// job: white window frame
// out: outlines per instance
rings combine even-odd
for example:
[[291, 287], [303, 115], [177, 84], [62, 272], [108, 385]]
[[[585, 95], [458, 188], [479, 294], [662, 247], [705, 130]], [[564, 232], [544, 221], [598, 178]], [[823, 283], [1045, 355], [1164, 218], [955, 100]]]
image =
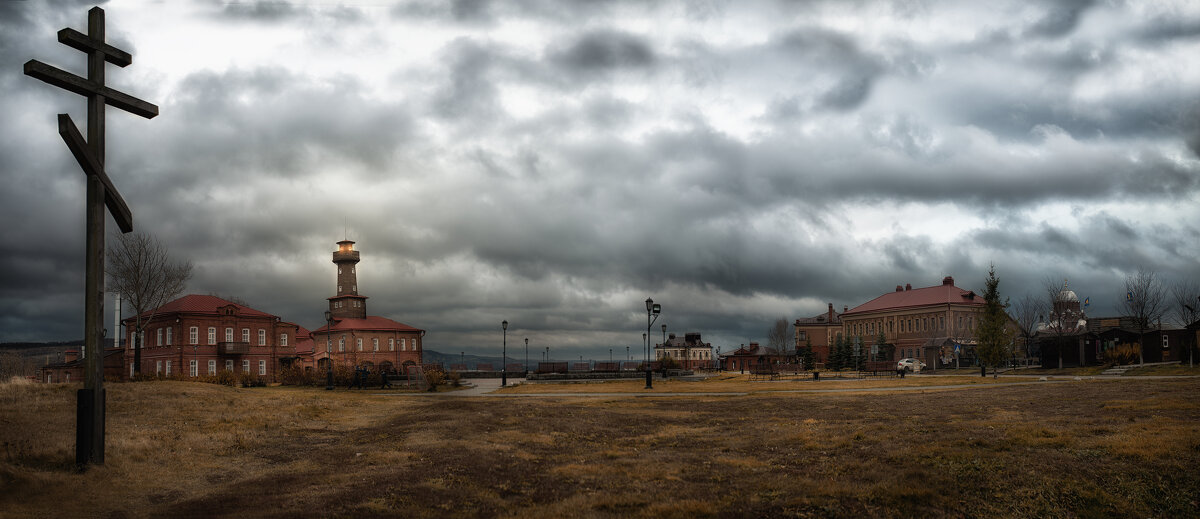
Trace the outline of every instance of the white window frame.
[[234, 370], [234, 361], [231, 359], [226, 359], [225, 363], [225, 367], [226, 371], [233, 372]]
[[217, 327], [208, 327], [208, 345], [215, 345], [217, 341], [216, 342], [217, 336]]
[[288, 336], [286, 333], [282, 333], [280, 337], [280, 346], [284, 347], [288, 346]]
[[356, 345], [358, 353], [363, 351], [363, 342], [362, 338], [356, 338]]
[[343, 336], [339, 338], [338, 347], [338, 352], [344, 352], [345, 346], [345, 337]]
[[163, 370], [162, 360], [158, 360], [160, 361], [156, 361], [156, 375], [161, 374]]
[[378, 353], [379, 349], [379, 342], [378, 338], [374, 338], [372, 339], [373, 343], [373, 351]]
[[225, 342], [234, 342], [234, 327], [226, 327], [225, 332]]
[[250, 373], [250, 369], [251, 364], [250, 363], [251, 361], [247, 359], [244, 359], [242, 365], [242, 369], [243, 373]]
[[172, 362], [171, 360], [167, 360], [166, 362], [165, 360], [165, 376], [171, 376], [172, 369]]
[[173, 327], [168, 327], [165, 335], [166, 339], [165, 344], [169, 346], [173, 344]]
[[266, 346], [266, 333], [265, 329], [260, 328], [258, 331], [258, 346]]
[[156, 331], [156, 346], [162, 346], [163, 344], [163, 328], [159, 327]]
[[259, 360], [259, 373], [257, 373], [261, 376], [265, 376], [267, 374], [266, 369], [267, 371], [266, 360]]
[[189, 372], [191, 377], [198, 377], [198, 361], [195, 359], [189, 359]]
[[249, 344], [251, 339], [250, 332], [250, 328], [243, 328], [241, 334], [242, 342]]
[[389, 338], [389, 351], [395, 351], [395, 338]]
[[401, 351], [407, 351], [407, 342], [405, 338], [401, 338], [400, 342], [401, 346]]
[[208, 360], [208, 374], [211, 375], [215, 375], [216, 373], [216, 361], [215, 359], [212, 359]]

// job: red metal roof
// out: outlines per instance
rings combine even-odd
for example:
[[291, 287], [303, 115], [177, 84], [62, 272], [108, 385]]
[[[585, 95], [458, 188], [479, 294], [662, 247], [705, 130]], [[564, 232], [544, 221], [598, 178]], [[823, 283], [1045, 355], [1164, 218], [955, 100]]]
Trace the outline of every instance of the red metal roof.
[[984, 299], [973, 292], [956, 287], [948, 283], [944, 283], [940, 285], [922, 288], [896, 291], [887, 293], [850, 310], [841, 315], [847, 317], [856, 314], [888, 310], [946, 304], [985, 305]]
[[[238, 316], [250, 316], [274, 318], [276, 316], [211, 295], [190, 294], [179, 298], [163, 305], [153, 312], [159, 316], [175, 312], [194, 313], [209, 313], [216, 314], [219, 308], [230, 305], [236, 306]], [[143, 316], [148, 317], [151, 312], [144, 312]]]
[[[334, 319], [333, 331], [371, 330], [376, 331], [410, 331], [422, 332], [423, 330], [393, 320], [378, 316], [368, 316], [364, 319], [348, 318]], [[316, 329], [311, 333], [323, 333], [327, 330], [328, 324]]]

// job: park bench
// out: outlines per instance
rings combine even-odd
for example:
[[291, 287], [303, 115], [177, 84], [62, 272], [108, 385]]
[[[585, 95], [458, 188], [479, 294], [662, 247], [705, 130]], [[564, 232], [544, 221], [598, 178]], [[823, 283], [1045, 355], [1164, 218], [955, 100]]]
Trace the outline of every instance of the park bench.
[[898, 372], [894, 361], [865, 361], [859, 370], [863, 375], [876, 376], [897, 376]]

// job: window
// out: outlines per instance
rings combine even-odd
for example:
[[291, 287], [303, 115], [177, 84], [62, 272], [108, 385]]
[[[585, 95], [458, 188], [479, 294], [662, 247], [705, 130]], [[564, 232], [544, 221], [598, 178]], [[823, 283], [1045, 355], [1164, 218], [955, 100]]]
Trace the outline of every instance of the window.
[[286, 333], [282, 333], [280, 337], [280, 346], [285, 346], [285, 348], [288, 344], [288, 336]]
[[248, 328], [244, 328], [242, 329], [241, 338], [241, 342], [249, 343], [250, 341], [250, 329]]
[[345, 337], [343, 336], [339, 338], [338, 347], [338, 351], [340, 352], [344, 352], [345, 344]]
[[929, 331], [928, 320], [927, 318], [923, 318], [922, 320], [921, 327], [923, 331]]
[[807, 336], [806, 331], [802, 330], [798, 331], [798, 340], [802, 341], [807, 340]]
[[944, 330], [946, 329], [945, 316], [940, 316], [939, 319], [939, 328], [940, 330]]
[[216, 334], [217, 332], [215, 327], [208, 327], [208, 345], [216, 345]]
[[420, 349], [417, 338], [414, 338], [413, 345], [413, 350], [415, 351], [419, 351]]
[[163, 328], [159, 328], [157, 329], [156, 338], [156, 346], [162, 346], [163, 344]]
[[156, 361], [156, 374], [160, 374], [163, 370], [162, 361]]
[[132, 378], [135, 374], [135, 365], [132, 363], [130, 363], [130, 368], [129, 377]]
[[1168, 336], [1164, 334], [1163, 336], [1162, 334], [1162, 348], [1165, 350], [1169, 349], [1169, 347]]
[[258, 329], [258, 345], [262, 346], [266, 346], [266, 331], [263, 329]]
[[166, 345], [172, 345], [173, 341], [173, 328], [168, 327], [166, 330]]
[[225, 330], [225, 342], [234, 342], [234, 329], [231, 327], [227, 327]]
[[226, 359], [225, 364], [225, 370], [231, 372], [234, 370], [234, 361], [231, 359]]
[[193, 359], [189, 361], [189, 367], [190, 377], [194, 377], [198, 376], [198, 369], [197, 360]]
[[379, 350], [379, 342], [378, 338], [374, 338], [372, 339], [373, 345], [373, 351], [378, 352]]
[[165, 374], [166, 376], [170, 376], [172, 372], [172, 362], [171, 360], [167, 360], [165, 366]]
[[250, 373], [250, 360], [243, 360], [242, 367], [242, 372], [245, 373]]
[[406, 339], [402, 338], [401, 341], [401, 351], [407, 351]]
[[395, 351], [395, 338], [389, 338], [389, 351]]
[[266, 375], [266, 361], [264, 360], [259, 360], [259, 365], [258, 363], [259, 369], [259, 375]]
[[363, 352], [363, 342], [362, 338], [358, 338], [357, 337], [356, 342], [357, 351], [361, 352], [362, 350]]
[[216, 360], [208, 360], [208, 374], [211, 375], [215, 375], [216, 373]]
[[337, 290], [339, 294], [342, 292], [342, 286], [340, 285], [339, 284]]

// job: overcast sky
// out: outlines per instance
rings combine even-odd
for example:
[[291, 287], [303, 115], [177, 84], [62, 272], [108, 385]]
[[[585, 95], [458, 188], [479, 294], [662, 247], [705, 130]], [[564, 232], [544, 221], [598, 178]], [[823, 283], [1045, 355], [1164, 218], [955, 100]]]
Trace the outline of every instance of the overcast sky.
[[[532, 1], [432, 0], [407, 2], [114, 2], [106, 4], [108, 42], [133, 54], [132, 66], [107, 68], [108, 84], [161, 107], [151, 121], [109, 107], [107, 170], [133, 212], [135, 225], [196, 266], [188, 292], [236, 296], [256, 308], [315, 329], [335, 288], [334, 243], [348, 236], [362, 253], [358, 284], [371, 312], [428, 330], [427, 349], [495, 354], [507, 318], [511, 345], [528, 336], [535, 351], [603, 358], [609, 348], [638, 350], [646, 324], [643, 300], [654, 297], [671, 332], [698, 331], [723, 352], [764, 336], [771, 320], [813, 316], [832, 304], [853, 307], [903, 284], [931, 286], [950, 274], [961, 288], [981, 290], [989, 263], [995, 263], [1003, 293], [1017, 299], [1049, 278], [1067, 278], [1094, 315], [1115, 315], [1123, 277], [1143, 265], [1170, 282], [1200, 276], [1200, 5], [1196, 2]], [[22, 63], [33, 58], [84, 76], [84, 55], [55, 41], [59, 28], [86, 29], [88, 2], [0, 2], [0, 276], [0, 341], [77, 339], [82, 336], [84, 177], [57, 133], [55, 113], [69, 112], [81, 128], [86, 122], [84, 98], [22, 75]]]

